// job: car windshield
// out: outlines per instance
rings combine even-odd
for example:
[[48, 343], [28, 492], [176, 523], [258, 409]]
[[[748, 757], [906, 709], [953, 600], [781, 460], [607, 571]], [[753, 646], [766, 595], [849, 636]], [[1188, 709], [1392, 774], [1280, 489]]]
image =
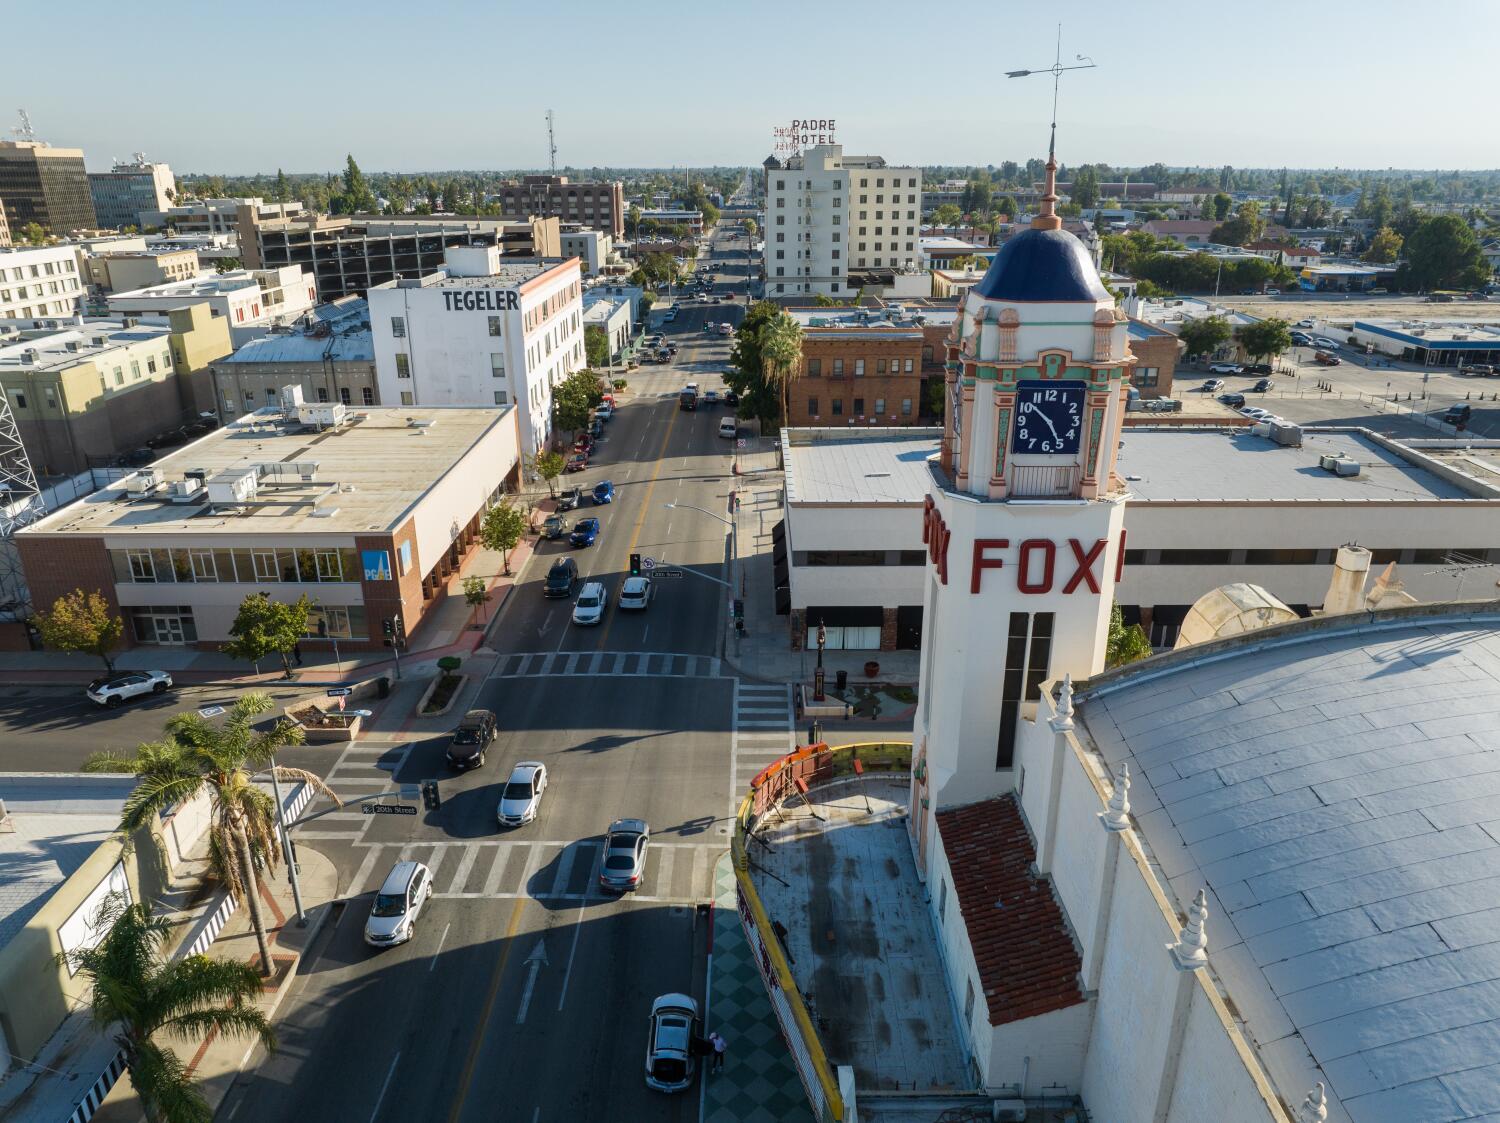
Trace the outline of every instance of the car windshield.
[[526, 800], [532, 797], [532, 788], [529, 782], [513, 782], [506, 784], [503, 793], [502, 798], [506, 800]]
[[380, 893], [376, 895], [371, 915], [378, 917], [394, 917], [401, 916], [405, 910], [405, 894], [390, 894]]
[[633, 868], [635, 863], [633, 854], [626, 852], [616, 852], [609, 855], [604, 862], [605, 869], [620, 870], [628, 870]]
[[548, 580], [554, 582], [565, 582], [570, 578], [570, 573], [567, 567], [563, 566], [556, 566], [549, 573]]
[[600, 602], [598, 596], [588, 595], [578, 597], [577, 606], [581, 608], [593, 608], [598, 606]]
[[477, 728], [461, 728], [455, 731], [453, 738], [453, 743], [461, 745], [469, 745], [478, 743], [479, 739], [479, 732]]

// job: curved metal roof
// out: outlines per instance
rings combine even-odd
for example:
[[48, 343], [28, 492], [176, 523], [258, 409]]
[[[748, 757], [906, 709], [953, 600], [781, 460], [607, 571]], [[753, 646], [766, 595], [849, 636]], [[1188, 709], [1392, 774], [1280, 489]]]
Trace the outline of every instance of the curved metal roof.
[[972, 291], [988, 299], [1024, 302], [1065, 302], [1092, 303], [1112, 299], [1099, 278], [1088, 250], [1076, 236], [1065, 230], [1045, 230], [1032, 228], [1015, 235], [1002, 246], [983, 278]]

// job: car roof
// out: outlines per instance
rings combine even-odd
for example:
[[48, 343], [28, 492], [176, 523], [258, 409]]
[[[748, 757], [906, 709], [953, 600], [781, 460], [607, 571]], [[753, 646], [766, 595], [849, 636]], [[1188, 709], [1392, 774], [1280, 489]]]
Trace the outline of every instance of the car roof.
[[590, 595], [602, 595], [604, 591], [604, 587], [601, 582], [593, 581], [587, 581], [582, 587], [580, 591], [580, 597]]
[[626, 578], [622, 586], [622, 592], [636, 592], [643, 591], [649, 587], [649, 579], [643, 576], [632, 576]]
[[644, 820], [636, 818], [617, 819], [609, 825], [608, 834], [625, 833], [645, 834], [649, 832], [649, 828]]
[[486, 709], [473, 709], [465, 713], [460, 723], [461, 725], [470, 724], [476, 724], [494, 720], [495, 716], [493, 712]]
[[531, 761], [518, 762], [513, 768], [510, 776], [509, 781], [530, 780], [538, 770], [542, 769], [543, 765], [539, 762]]
[[652, 1013], [665, 1009], [683, 1009], [696, 1014], [698, 1007], [697, 1002], [690, 996], [683, 993], [669, 993], [657, 997], [652, 1004]]
[[381, 886], [379, 892], [383, 894], [390, 894], [403, 893], [420, 864], [414, 860], [403, 860], [396, 863], [388, 874]]
[[555, 573], [561, 570], [566, 570], [572, 568], [576, 568], [576, 561], [570, 557], [564, 557], [555, 561], [551, 567], [548, 573]]

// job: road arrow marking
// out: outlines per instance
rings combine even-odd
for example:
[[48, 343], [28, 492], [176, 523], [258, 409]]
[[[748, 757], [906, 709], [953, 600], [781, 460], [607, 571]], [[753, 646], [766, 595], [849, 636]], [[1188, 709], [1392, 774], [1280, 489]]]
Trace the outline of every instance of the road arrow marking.
[[549, 963], [543, 940], [539, 938], [535, 946], [526, 961], [529, 970], [516, 1020], [517, 1025], [524, 1024], [538, 974], [541, 968]]

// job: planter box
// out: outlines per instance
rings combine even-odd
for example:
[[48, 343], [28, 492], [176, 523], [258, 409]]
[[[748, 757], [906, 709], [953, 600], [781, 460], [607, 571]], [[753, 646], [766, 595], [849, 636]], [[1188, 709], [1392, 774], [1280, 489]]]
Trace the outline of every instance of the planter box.
[[305, 742], [309, 744], [348, 742], [357, 739], [364, 718], [356, 716], [345, 727], [327, 726], [311, 726], [303, 725]]
[[439, 717], [448, 713], [461, 697], [469, 676], [462, 673], [455, 675], [457, 682], [446, 704], [435, 710], [427, 710], [426, 706], [444, 676], [440, 672], [427, 687], [416, 706], [416, 715], [420, 717]]

